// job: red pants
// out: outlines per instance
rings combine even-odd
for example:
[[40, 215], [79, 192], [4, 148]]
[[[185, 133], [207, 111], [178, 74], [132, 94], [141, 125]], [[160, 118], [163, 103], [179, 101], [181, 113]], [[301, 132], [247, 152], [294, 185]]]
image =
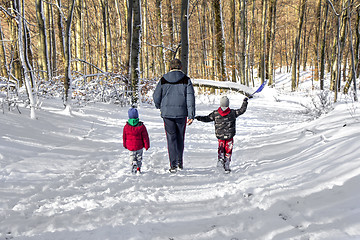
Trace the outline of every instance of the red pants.
[[218, 160], [219, 160], [226, 162], [230, 162], [231, 160], [233, 145], [233, 139], [225, 140], [220, 140], [219, 138], [218, 143], [219, 143], [218, 148]]

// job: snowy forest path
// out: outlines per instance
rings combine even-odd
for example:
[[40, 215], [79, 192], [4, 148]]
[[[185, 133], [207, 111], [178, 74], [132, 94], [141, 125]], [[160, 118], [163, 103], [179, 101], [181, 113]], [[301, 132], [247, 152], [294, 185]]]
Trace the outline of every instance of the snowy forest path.
[[[331, 164], [326, 161], [336, 150], [325, 152], [330, 143], [340, 147], [356, 138], [356, 132], [349, 134], [349, 140], [344, 141], [336, 128], [323, 125], [309, 125], [309, 117], [299, 103], [286, 101], [271, 101], [265, 98], [250, 99], [247, 112], [238, 118], [230, 175], [217, 168], [217, 140], [215, 136], [213, 123], [194, 122], [186, 131], [184, 162], [184, 170], [174, 174], [169, 173], [167, 146], [163, 123], [157, 111], [150, 104], [139, 107], [140, 119], [145, 123], [150, 136], [151, 148], [144, 153], [143, 173], [139, 175], [131, 174], [127, 151], [122, 146], [122, 128], [127, 120], [127, 109], [108, 104], [97, 104], [75, 109], [72, 116], [67, 116], [45, 105], [38, 115], [39, 119], [25, 124], [12, 112], [0, 119], [1, 127], [11, 122], [18, 127], [6, 132], [0, 140], [1, 188], [0, 239], [11, 236], [41, 236], [45, 239], [62, 239], [70, 233], [74, 238], [95, 239], [105, 232], [109, 239], [117, 239], [119, 232], [126, 239], [143, 239], [150, 235], [152, 239], [228, 239], [232, 236], [239, 239], [269, 239], [273, 236], [299, 236], [308, 226], [303, 211], [308, 200], [314, 205], [322, 206], [316, 199], [326, 200], [328, 189], [346, 183], [350, 187], [356, 184], [357, 163], [347, 161], [348, 157], [354, 160], [359, 152], [354, 145], [344, 152], [344, 158], [338, 159]], [[197, 115], [207, 115], [219, 105], [217, 97], [203, 96], [197, 99]], [[236, 95], [231, 97], [231, 108], [240, 107], [243, 97]], [[346, 125], [353, 130], [357, 127], [356, 123]], [[343, 201], [334, 193], [330, 193], [339, 202]], [[14, 149], [23, 149], [15, 156]], [[356, 211], [346, 217], [354, 218]], [[21, 129], [31, 129], [20, 134]], [[322, 211], [329, 211], [329, 204]], [[267, 225], [270, 220], [273, 224], [271, 228]], [[313, 217], [309, 212], [307, 218]]]

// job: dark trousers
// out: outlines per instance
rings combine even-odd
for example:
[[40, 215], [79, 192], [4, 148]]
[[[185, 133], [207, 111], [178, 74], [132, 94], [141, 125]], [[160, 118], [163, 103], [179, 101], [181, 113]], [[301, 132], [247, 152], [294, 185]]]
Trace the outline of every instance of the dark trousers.
[[165, 130], [167, 138], [168, 148], [169, 159], [170, 163], [170, 167], [183, 166], [183, 159], [184, 143], [186, 124], [186, 118], [163, 118], [164, 122]]

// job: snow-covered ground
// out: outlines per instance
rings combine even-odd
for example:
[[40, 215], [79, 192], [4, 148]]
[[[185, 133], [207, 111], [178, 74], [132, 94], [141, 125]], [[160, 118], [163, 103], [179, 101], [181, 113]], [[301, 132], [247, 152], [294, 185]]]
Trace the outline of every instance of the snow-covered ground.
[[[266, 88], [254, 98], [249, 100], [248, 111], [237, 119], [237, 131], [230, 174], [225, 174], [216, 167], [217, 143], [212, 123], [195, 122], [187, 128], [184, 166], [184, 170], [175, 174], [168, 173], [169, 167], [165, 135], [162, 120], [153, 106], [145, 104], [139, 107], [140, 117], [147, 127], [150, 137], [151, 147], [144, 155], [142, 175], [130, 174], [130, 163], [127, 158], [128, 152], [122, 146], [122, 129], [127, 119], [127, 107], [97, 103], [74, 109], [71, 117], [61, 111], [61, 100], [44, 100], [41, 110], [37, 110], [37, 120], [30, 120], [28, 109], [21, 109], [22, 113], [5, 111], [0, 118], [0, 239], [26, 239], [47, 240], [80, 239], [85, 240], [110, 239], [172, 239], [176, 240], [203, 239], [233, 240], [276, 239], [360, 239], [360, 105], [341, 98], [334, 110], [314, 120], [309, 111], [311, 104], [311, 92], [290, 93], [284, 89], [290, 89], [285, 77], [280, 77], [275, 89]], [[205, 115], [217, 108], [220, 96], [196, 95], [197, 115]], [[240, 107], [244, 96], [234, 93], [229, 95], [231, 108]]]

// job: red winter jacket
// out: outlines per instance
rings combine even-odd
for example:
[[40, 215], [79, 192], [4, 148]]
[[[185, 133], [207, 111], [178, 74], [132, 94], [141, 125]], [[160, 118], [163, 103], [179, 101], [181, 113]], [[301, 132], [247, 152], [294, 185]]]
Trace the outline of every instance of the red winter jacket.
[[127, 149], [131, 151], [136, 151], [141, 149], [144, 148], [148, 150], [150, 146], [150, 143], [148, 134], [147, 130], [145, 126], [142, 122], [139, 122], [136, 126], [132, 126], [128, 123], [124, 126], [123, 133], [123, 146]]

